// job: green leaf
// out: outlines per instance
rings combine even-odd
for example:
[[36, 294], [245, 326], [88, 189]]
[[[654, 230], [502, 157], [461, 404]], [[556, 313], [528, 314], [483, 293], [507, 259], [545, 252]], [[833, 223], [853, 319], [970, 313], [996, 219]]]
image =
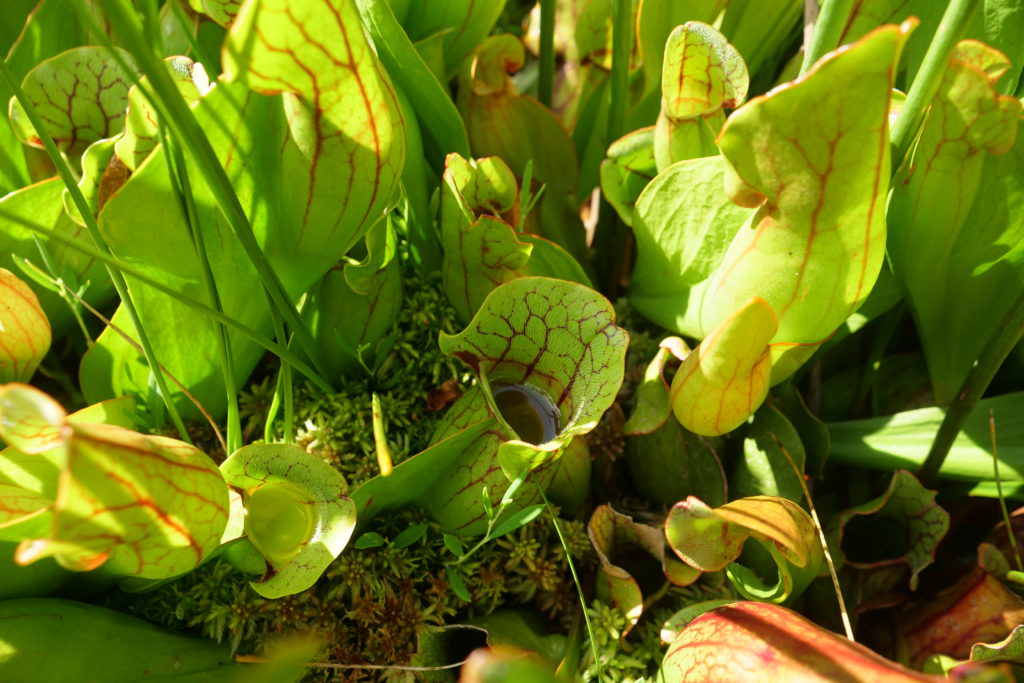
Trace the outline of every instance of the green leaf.
[[654, 127], [647, 127], [629, 133], [612, 143], [607, 152], [607, 158], [600, 164], [600, 181], [602, 194], [615, 209], [619, 216], [626, 225], [632, 226], [633, 222], [634, 206], [642, 191], [655, 177], [658, 171], [654, 156]]
[[830, 433], [828, 427], [807, 407], [802, 396], [792, 383], [784, 383], [773, 390], [773, 405], [777, 406], [798, 434], [807, 457], [805, 467], [812, 476], [819, 477], [823, 476], [824, 465], [831, 451]]
[[393, 327], [401, 309], [403, 295], [400, 265], [397, 255], [396, 235], [389, 219], [385, 219], [372, 226], [366, 238], [367, 257], [361, 262], [340, 264], [328, 271], [311, 300], [308, 309], [313, 321], [311, 328], [324, 353], [330, 371], [339, 376], [360, 368], [359, 359], [350, 352], [365, 346], [370, 350], [362, 356], [362, 361], [371, 367], [377, 345]]
[[[590, 494], [592, 455], [585, 438], [574, 438], [567, 443], [555, 465], [553, 476], [547, 488], [546, 494], [550, 502], [558, 506], [563, 515], [573, 518], [583, 513]], [[490, 503], [489, 495], [484, 494], [486, 502]]]
[[771, 2], [762, 2], [755, 0], [730, 0], [718, 28], [743, 57], [750, 72], [756, 79], [770, 80], [781, 66], [781, 60], [786, 51], [785, 45], [791, 43], [802, 27], [804, 3], [799, 0], [778, 0]]
[[[882, 27], [843, 51], [834, 52], [818, 63], [806, 77], [752, 101], [731, 115], [717, 140], [727, 161], [725, 184], [727, 193], [736, 203], [757, 209], [745, 228], [740, 230], [710, 282], [700, 311], [702, 328], [711, 329], [755, 295], [763, 298], [779, 317], [779, 329], [772, 342], [802, 345], [819, 344], [865, 301], [884, 259], [886, 190], [889, 175], [888, 110], [895, 67], [911, 25]], [[807, 346], [795, 346], [774, 359], [773, 383], [780, 381], [809, 356]], [[785, 356], [799, 356], [795, 364]]]
[[643, 65], [645, 92], [658, 91], [661, 85], [665, 47], [671, 33], [679, 26], [689, 21], [701, 22], [713, 25], [724, 7], [729, 4], [729, 0], [693, 0], [683, 3], [672, 0], [645, 0], [638, 9], [637, 26], [637, 39]]
[[889, 209], [889, 256], [920, 332], [938, 404], [949, 403], [986, 343], [1001, 326], [1020, 288], [1024, 250], [1018, 247], [1024, 235], [1024, 142], [1015, 140], [1022, 103], [1011, 96], [999, 96], [994, 86], [1009, 66], [1003, 55], [977, 42], [965, 41], [958, 45], [924, 126], [910, 165], [898, 176]]
[[[12, 484], [29, 492], [31, 499], [47, 498], [49, 522], [41, 538], [23, 537], [15, 558], [22, 565], [51, 555], [65, 568], [84, 572], [103, 565], [106, 574], [157, 579], [178, 575], [198, 565], [217, 547], [227, 521], [228, 491], [215, 465], [205, 454], [182, 442], [160, 436], [146, 436], [118, 426], [85, 422], [105, 414], [99, 412], [74, 420], [67, 419], [59, 405], [37, 389], [15, 384], [0, 388], [0, 423], [4, 424], [2, 438], [23, 453], [5, 451], [1, 457]], [[33, 471], [45, 474], [47, 482], [32, 476]]]
[[[253, 94], [238, 83], [220, 82], [192, 110], [225, 168], [258, 241], [287, 294], [294, 300], [320, 279], [385, 211], [398, 186], [405, 150], [405, 137], [395, 95], [360, 26], [351, 0], [310, 0], [300, 3], [275, 2], [244, 4], [229, 33], [224, 64], [230, 74], [260, 90], [285, 94], [269, 97]], [[160, 150], [156, 150], [106, 206], [100, 217], [100, 228], [118, 256], [139, 264], [150, 275], [183, 290], [204, 291], [203, 276]], [[135, 301], [159, 360], [215, 417], [224, 414], [226, 404], [215, 325], [159, 292], [128, 279]], [[267, 334], [272, 327], [270, 311], [260, 301], [261, 282], [240, 243], [230, 234], [214, 196], [203, 183], [193, 185], [199, 223], [225, 314]], [[82, 387], [89, 398], [145, 393], [150, 372], [133, 348], [108, 329], [82, 362]], [[243, 383], [263, 353], [249, 341], [233, 333], [231, 343], [237, 381]], [[131, 333], [133, 328], [122, 310], [112, 322]], [[183, 413], [196, 415], [192, 404], [179, 395], [175, 397]], [[316, 44], [346, 45], [328, 53], [316, 48]], [[201, 175], [191, 161], [186, 170], [193, 178]], [[295, 21], [280, 19], [287, 10]]]
[[412, 102], [428, 142], [428, 152], [432, 168], [439, 166], [447, 153], [453, 152], [469, 158], [470, 153], [468, 137], [461, 117], [445, 88], [427, 66], [396, 19], [391, 6], [396, 3], [378, 2], [374, 0], [356, 0], [363, 22], [371, 36], [382, 61], [395, 81]]
[[496, 156], [504, 160], [518, 177], [522, 177], [527, 164], [531, 162], [535, 179], [546, 187], [539, 203], [539, 228], [530, 231], [557, 243], [582, 264], [588, 263], [583, 224], [574, 208], [577, 204], [575, 193], [578, 177], [577, 153], [572, 140], [553, 113], [534, 99], [519, 94], [509, 74], [522, 68], [525, 58], [524, 47], [518, 38], [510, 34], [489, 36], [477, 47], [469, 76], [460, 80], [459, 106], [465, 120], [473, 155], [477, 157]]
[[5, 268], [0, 268], [0, 383], [29, 380], [49, 349], [51, 341], [51, 327], [35, 295], [28, 285]]
[[443, 542], [446, 548], [453, 554], [458, 557], [461, 557], [464, 553], [464, 549], [460, 540], [456, 536], [446, 533], [443, 536]]
[[734, 204], [723, 191], [725, 167], [721, 156], [680, 162], [658, 174], [637, 199], [633, 220], [637, 256], [629, 291], [631, 304], [647, 318], [669, 329], [691, 336], [703, 337], [706, 333], [700, 321], [700, 305], [706, 283], [722, 261], [740, 227], [751, 215], [751, 210]]
[[[811, 519], [806, 512], [792, 501], [772, 496], [756, 496], [739, 499], [713, 509], [691, 495], [687, 500], [677, 503], [670, 511], [665, 523], [665, 531], [670, 547], [687, 564], [700, 571], [713, 572], [729, 567], [729, 576], [737, 590], [748, 597], [779, 603], [798, 595], [816, 575], [824, 558]], [[770, 555], [778, 575], [775, 586], [764, 585], [752, 570], [736, 562], [750, 537], [763, 547]]]
[[1008, 636], [999, 642], [990, 644], [984, 643], [977, 643], [972, 646], [970, 654], [970, 661], [986, 663], [991, 662], [1010, 662], [1014, 664], [1024, 664], [1024, 626], [1016, 626]]
[[390, 82], [361, 27], [354, 0], [307, 0], [298, 3], [285, 0], [244, 3], [230, 30], [224, 50], [226, 79], [244, 83], [259, 93], [286, 93], [283, 104], [297, 152], [309, 160], [308, 188], [296, 183], [294, 191], [311, 193], [301, 218], [300, 233], [309, 225], [326, 231], [334, 241], [348, 246], [381, 215], [396, 186], [405, 157], [405, 137], [397, 99]]
[[[92, 143], [100, 139], [111, 137], [120, 131], [123, 125], [129, 87], [134, 83], [137, 77], [136, 73], [126, 73], [105, 48], [88, 46], [75, 48], [40, 63], [25, 76], [22, 86], [39, 115], [48, 123], [48, 131], [60, 149], [73, 157], [79, 155]], [[11, 122], [19, 139], [27, 144], [42, 148], [42, 143], [20, 104], [12, 99], [10, 110]], [[130, 54], [122, 51], [121, 56], [130, 65], [134, 66], [134, 60]]]
[[671, 391], [672, 408], [677, 419], [687, 429], [701, 435], [712, 436], [724, 434], [740, 426], [764, 401], [769, 387], [771, 356], [768, 342], [777, 333], [778, 321], [772, 309], [760, 298], [753, 298], [702, 341], [686, 358], [674, 376]]
[[721, 505], [727, 501], [726, 479], [720, 459], [713, 442], [685, 429], [675, 420], [667, 420], [660, 428], [651, 433], [628, 436], [626, 440], [626, 461], [634, 485], [646, 500], [667, 508], [690, 495], [699, 495], [711, 505]]
[[481, 4], [472, 0], [451, 0], [444, 3], [410, 3], [408, 12], [402, 21], [412, 39], [417, 41], [437, 33], [444, 32], [444, 45], [446, 80], [455, 74], [461, 64], [472, 52], [475, 47], [491, 33], [505, 6], [507, 0], [495, 0]]
[[[910, 570], [910, 590], [916, 590], [920, 572], [934, 562], [936, 549], [949, 528], [950, 516], [935, 500], [937, 492], [925, 489], [911, 473], [905, 470], [896, 470], [888, 488], [882, 496], [841, 512], [839, 516], [840, 539], [839, 546], [849, 566], [865, 569], [895, 564], [905, 564]], [[850, 533], [855, 530], [850, 523], [857, 523], [857, 540], [862, 541], [859, 548]], [[887, 539], [893, 539], [895, 544], [887, 543]]]
[[779, 496], [800, 504], [804, 497], [801, 479], [804, 473], [806, 458], [805, 446], [795, 428], [779, 408], [769, 400], [757, 411], [743, 444], [743, 456], [738, 460], [730, 482], [730, 492], [734, 498], [760, 494]]
[[193, 10], [200, 12], [206, 15], [211, 19], [222, 26], [229, 27], [235, 19], [244, 0], [189, 0], [189, 3]]
[[[493, 419], [488, 419], [485, 410], [481, 415], [482, 421], [469, 425], [435, 441], [429, 448], [399, 463], [388, 477], [377, 476], [356, 488], [350, 495], [357, 505], [359, 525], [365, 525], [382, 512], [396, 510], [412, 505], [420, 505], [429, 509], [429, 499], [440, 488], [461, 476], [461, 465], [467, 453], [474, 447], [476, 441], [498, 427]], [[478, 495], [473, 501], [467, 501], [467, 509], [458, 510], [456, 514], [479, 515], [482, 530], [486, 526]], [[446, 510], [435, 507], [432, 511], [435, 517]], [[453, 525], [442, 522], [442, 527], [451, 530]]]
[[672, 30], [665, 46], [662, 81], [662, 103], [654, 134], [654, 151], [658, 169], [663, 170], [676, 161], [716, 155], [718, 151], [714, 141], [722, 122], [724, 109], [736, 109], [745, 98], [749, 84], [749, 77], [742, 56], [712, 27], [702, 22], [689, 22]]
[[[993, 482], [993, 470], [989, 418], [990, 410], [998, 426], [1000, 475], [1008, 495], [1024, 482], [1024, 409], [1024, 393], [1012, 393], [980, 400], [955, 441], [940, 471], [942, 477], [977, 482]], [[828, 423], [832, 444], [832, 459], [862, 467], [879, 468], [891, 471], [900, 468], [916, 469], [924, 460], [945, 414], [945, 408], [933, 407], [907, 411], [871, 419]], [[978, 495], [996, 496], [993, 486], [977, 490]]]
[[[769, 382], [778, 383], [794, 372], [834, 330], [864, 302], [881, 268], [884, 251], [886, 183], [889, 176], [888, 111], [895, 64], [911, 25], [881, 27], [845, 50], [835, 52], [820, 61], [807, 76], [749, 102], [730, 116], [717, 140], [725, 159], [725, 192], [737, 205], [757, 209], [741, 227], [714, 220], [726, 202], [709, 186], [710, 201], [692, 212], [686, 188], [673, 192], [672, 176], [694, 172], [710, 179], [716, 170], [713, 159], [670, 167], [664, 186], [655, 179], [638, 200], [634, 224], [640, 253], [631, 297], [638, 310], [660, 324], [695, 337], [706, 337], [677, 374], [673, 384], [674, 411], [686, 428], [707, 435], [722, 434], [740, 425], [762, 403]], [[665, 215], [682, 204], [686, 223], [712, 230], [716, 238], [693, 256], [685, 245], [700, 243], [693, 233], [658, 239], [675, 228]]]
[[393, 540], [391, 544], [393, 548], [398, 549], [407, 548], [421, 539], [426, 533], [428, 528], [426, 524], [418, 524], [410, 527], [399, 533]]
[[[588, 535], [601, 563], [596, 589], [596, 598], [608, 602], [622, 613], [626, 620], [626, 626], [620, 634], [624, 638], [637, 622], [642, 614], [644, 606], [643, 590], [656, 590], [661, 586], [641, 585], [640, 579], [648, 577], [648, 569], [662, 573], [667, 580], [678, 586], [688, 585], [700, 578], [700, 571], [685, 565], [666, 553], [664, 535], [661, 529], [636, 522], [630, 517], [614, 510], [608, 505], [601, 505], [595, 509], [588, 523]], [[639, 578], [634, 576], [625, 567], [642, 574]]]
[[[36, 222], [80, 240], [84, 244], [92, 246], [91, 240], [80, 225], [71, 220], [62, 205], [63, 184], [59, 178], [52, 178], [13, 192], [0, 200], [0, 209]], [[57, 275], [70, 286], [74, 283], [90, 283], [82, 298], [91, 305], [100, 307], [113, 296], [114, 290], [103, 265], [76, 251], [40, 235], [37, 240], [46, 248]], [[0, 266], [13, 270], [17, 259], [26, 258], [42, 268], [42, 261], [33, 233], [12, 221], [6, 221], [0, 233]], [[50, 289], [35, 283], [29, 283], [36, 295], [56, 335], [64, 334], [73, 323], [71, 312], [66, 302]]]
[[518, 192], [515, 176], [505, 163], [496, 156], [469, 162], [456, 154], [447, 157], [441, 193], [441, 238], [444, 249], [443, 280], [446, 293], [462, 320], [469, 320], [489, 293], [497, 286], [521, 276], [559, 277], [589, 284], [587, 277], [573, 257], [556, 245], [534, 236], [520, 234], [501, 217], [511, 211]]
[[[492, 291], [467, 329], [458, 335], [443, 335], [441, 348], [487, 374], [489, 386], [525, 384], [529, 390], [551, 398], [549, 402], [561, 412], [553, 438], [542, 444], [526, 443], [493, 418], [488, 398], [479, 386], [470, 389], [448, 410], [427, 450], [397, 465], [389, 477], [376, 477], [353, 492], [363, 522], [384, 510], [415, 504], [424, 507], [446, 532], [467, 536], [481, 534], [487, 529], [487, 516], [480, 494], [486, 488], [493, 509], [507, 496], [511, 501], [506, 514], [540, 502], [538, 487], [546, 487], [554, 480], [563, 450], [573, 437], [590, 431], [613, 400], [622, 378], [626, 333], [614, 325], [613, 309], [603, 297], [581, 285], [543, 278], [519, 278]], [[509, 479], [525, 481], [528, 470], [531, 476], [509, 496]], [[516, 340], [514, 345], [502, 342], [502, 336]], [[494, 357], [486, 355], [493, 346]]]
[[[0, 665], [7, 680], [65, 680], [82, 676], [85, 671], [101, 672], [106, 681], [171, 680], [203, 680], [212, 683], [226, 683], [251, 674], [247, 666], [236, 662], [229, 644], [218, 644], [211, 640], [173, 634], [134, 617], [98, 606], [56, 598], [32, 598], [0, 601]], [[56, 638], [66, 643], [60, 657], [46, 656]]]
[[[29, 17], [17, 16], [23, 0], [15, 2], [3, 3], [5, 12], [13, 12], [15, 16], [5, 15], [4, 26], [14, 32], [17, 40], [3, 49], [6, 64], [15, 78], [23, 79], [28, 72], [45, 60], [80, 45], [97, 43], [97, 37], [83, 27], [77, 12], [69, 11], [69, 4], [63, 0], [35, 0]], [[26, 149], [19, 143], [13, 126], [1, 125], [0, 130], [0, 194], [4, 195], [52, 173], [44, 153]], [[0, 83], [0, 102], [8, 102], [13, 94], [4, 83]], [[102, 14], [94, 3], [85, 6], [92, 15], [102, 21]]]
[[[546, 399], [557, 412], [557, 435], [545, 443], [530, 444], [520, 440], [505, 442], [499, 450], [499, 463], [509, 478], [557, 457], [557, 452], [572, 437], [590, 432], [613, 402], [622, 379], [627, 333], [614, 324], [614, 311], [608, 301], [588, 287], [566, 281], [531, 277], [512, 280], [491, 292], [466, 329], [457, 335], [441, 334], [440, 345], [442, 351], [463, 361], [493, 387], [526, 385]], [[468, 392], [460, 402], [470, 400]]]
[[682, 362], [689, 355], [690, 350], [685, 341], [678, 337], [668, 337], [659, 342], [659, 349], [654, 358], [649, 364], [645, 371], [642, 383], [637, 387], [634, 412], [623, 426], [623, 434], [630, 436], [649, 434], [661, 428], [665, 423], [671, 411], [671, 401], [670, 388], [664, 377], [665, 365], [674, 358]]
[[240, 448], [221, 465], [221, 470], [230, 485], [244, 492], [246, 512], [245, 531], [249, 539], [263, 554], [270, 568], [267, 575], [250, 585], [263, 597], [275, 598], [300, 592], [312, 586], [328, 566], [345, 548], [356, 527], [356, 504], [346, 495], [347, 485], [337, 470], [293, 444], [257, 444]]
[[[117, 184], [122, 183], [127, 176], [123, 169], [119, 169], [116, 161], [108, 175], [107, 170], [114, 154], [115, 138], [106, 138], [92, 143], [81, 156], [82, 172], [78, 185], [94, 217], [98, 214], [103, 202], [118, 189]], [[65, 212], [77, 223], [84, 226], [85, 222], [80, 213], [68, 189], [64, 188], [62, 198]]]
[[464, 602], [471, 602], [472, 598], [465, 585], [464, 580], [458, 569], [452, 565], [446, 565], [446, 576], [450, 586], [457, 597]]
[[360, 550], [374, 548], [384, 546], [387, 540], [377, 532], [366, 532], [358, 537], [353, 543], [353, 547]]
[[498, 523], [489, 535], [490, 540], [496, 539], [513, 531], [529, 523], [535, 519], [544, 511], [544, 504], [535, 504], [517, 511]]

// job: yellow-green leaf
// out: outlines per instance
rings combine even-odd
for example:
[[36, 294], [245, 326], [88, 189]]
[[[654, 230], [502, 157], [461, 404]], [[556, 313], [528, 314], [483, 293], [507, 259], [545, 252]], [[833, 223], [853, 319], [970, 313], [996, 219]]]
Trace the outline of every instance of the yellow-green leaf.
[[764, 402], [769, 386], [771, 358], [769, 342], [776, 333], [779, 322], [770, 307], [759, 297], [749, 301], [708, 336], [686, 358], [674, 377], [671, 390], [673, 412], [683, 426], [698, 434], [709, 436], [727, 433], [742, 424]]
[[30, 287], [8, 270], [0, 267], [0, 382], [26, 381], [31, 377], [49, 349], [51, 341], [51, 327], [37, 299]]

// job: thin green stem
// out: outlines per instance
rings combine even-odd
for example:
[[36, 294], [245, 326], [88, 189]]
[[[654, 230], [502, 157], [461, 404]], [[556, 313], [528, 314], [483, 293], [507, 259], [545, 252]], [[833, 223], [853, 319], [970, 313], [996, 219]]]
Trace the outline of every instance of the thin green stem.
[[266, 350], [285, 359], [323, 391], [332, 392], [330, 385], [314, 370], [293, 352], [269, 340], [259, 332], [160, 281], [104, 252], [85, 244], [74, 238], [8, 211], [0, 205], [0, 218], [19, 224], [35, 232], [84, 254], [167, 295], [179, 302], [213, 319], [226, 325]]
[[625, 133], [625, 116], [628, 100], [628, 82], [633, 28], [632, 19], [632, 3], [628, 0], [613, 0], [612, 43], [612, 60], [610, 77], [611, 100], [609, 110], [606, 143], [610, 144]]
[[[67, 161], [56, 145], [31, 101], [27, 96], [5, 62], [0, 59], [0, 73], [25, 112], [56, 168], [84, 222], [87, 230], [97, 248], [107, 254], [112, 253], [99, 230], [95, 217], [83, 194]], [[164, 376], [148, 336], [142, 324], [122, 272], [108, 266], [107, 271], [135, 330], [149, 367], [170, 417], [182, 440], [191, 444], [185, 425], [174, 403]]]
[[1005, 526], [1018, 571], [1024, 572], [1024, 565], [1016, 541], [1016, 535], [1014, 531], [1004, 497], [999, 469], [999, 463], [997, 447], [996, 430], [994, 412], [990, 408], [989, 415], [989, 421], [993, 467], [997, 494]]
[[789, 451], [776, 436], [771, 435], [776, 445], [786, 458], [790, 465], [800, 485], [809, 510], [813, 525], [816, 530], [837, 599], [838, 606], [846, 637], [851, 641], [855, 641], [854, 634], [839, 579], [823, 528], [805, 478], [802, 468], [798, 466]]
[[[182, 216], [189, 229], [191, 238], [198, 260], [209, 305], [219, 311], [224, 312], [200, 226], [199, 217], [181, 149], [166, 132], [162, 124], [157, 128], [165, 151], [164, 157], [173, 186], [180, 201]], [[223, 323], [214, 323], [217, 328], [216, 338], [227, 400], [227, 430], [226, 455], [229, 455], [242, 446], [240, 417], [234, 372], [234, 364], [229, 335]]]
[[975, 406], [982, 396], [1006, 358], [1024, 334], [1024, 295], [1020, 295], [996, 333], [985, 345], [946, 412], [926, 459], [918, 471], [918, 477], [927, 487], [939, 472], [955, 440]]
[[555, 65], [554, 35], [555, 31], [555, 20], [556, 0], [540, 0], [540, 34], [539, 57], [538, 98], [543, 105], [550, 108], [553, 100], [553, 85]]
[[588, 634], [599, 683], [603, 680], [603, 672], [592, 624], [588, 612], [586, 602], [579, 577], [571, 557], [569, 548], [551, 505], [542, 489], [539, 489], [546, 508], [561, 544], [579, 597]]
[[[70, 289], [66, 287], [49, 251], [45, 244], [33, 232], [32, 239], [38, 251], [47, 275], [57, 284], [58, 293], [60, 297], [67, 305], [85, 339], [87, 348], [91, 348], [94, 342], [82, 317], [79, 304], [68, 296], [66, 292]], [[34, 269], [39, 270], [37, 266], [27, 259], [23, 261]], [[85, 293], [80, 289], [79, 294]]]
[[951, 0], [945, 12], [910, 88], [905, 103], [891, 129], [892, 157], [892, 167], [894, 173], [902, 164], [924, 118], [926, 109], [934, 99], [946, 70], [954, 46], [963, 36], [980, 0]]
[[[321, 352], [310, 331], [300, 318], [290, 297], [259, 245], [244, 210], [218, 157], [190, 108], [186, 105], [162, 60], [152, 51], [136, 21], [117, 0], [99, 0], [110, 24], [114, 27], [124, 44], [130, 48], [142, 71], [150, 80], [151, 90], [143, 90], [160, 116], [185, 144], [196, 167], [216, 201], [221, 211], [269, 294], [274, 306], [295, 334], [298, 342], [317, 370], [322, 374], [325, 366], [321, 359]], [[94, 24], [94, 19], [76, 3], [81, 15]], [[112, 50], [117, 60], [121, 57]]]
[[[283, 443], [294, 443], [294, 410], [292, 386], [291, 365], [285, 360], [281, 358], [274, 404], [284, 408]], [[287, 334], [282, 321], [279, 316], [273, 315], [273, 322], [278, 343], [284, 346], [290, 346], [290, 340]], [[270, 416], [268, 416], [268, 425], [270, 422]], [[272, 415], [277, 415], [275, 410]]]
[[853, 0], [825, 0], [819, 12], [812, 37], [805, 49], [805, 54], [799, 75], [804, 76], [816, 62], [827, 53], [837, 47], [848, 22], [853, 5]]

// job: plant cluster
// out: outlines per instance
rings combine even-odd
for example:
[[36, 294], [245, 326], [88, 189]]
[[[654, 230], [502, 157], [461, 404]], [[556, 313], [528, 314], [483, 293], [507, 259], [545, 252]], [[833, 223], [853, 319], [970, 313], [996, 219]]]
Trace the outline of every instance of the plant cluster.
[[0, 147], [0, 681], [158, 680], [633, 681], [1014, 679], [1024, 664], [1024, 517], [1006, 502], [1024, 498], [1024, 137], [1017, 134], [1024, 109], [1024, 4], [1019, 0], [494, 0], [11, 0], [0, 7], [0, 101], [9, 102]]

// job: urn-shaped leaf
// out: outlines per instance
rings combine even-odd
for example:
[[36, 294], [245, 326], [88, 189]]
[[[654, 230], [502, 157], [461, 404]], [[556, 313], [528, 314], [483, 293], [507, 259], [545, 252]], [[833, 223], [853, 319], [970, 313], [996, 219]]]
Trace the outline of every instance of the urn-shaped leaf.
[[710, 284], [700, 315], [705, 329], [711, 329], [754, 295], [763, 297], [780, 318], [776, 342], [805, 344], [821, 342], [865, 300], [880, 270], [885, 250], [885, 207], [889, 162], [888, 112], [896, 62], [912, 25], [881, 27], [853, 45], [827, 55], [807, 76], [755, 99], [731, 114], [718, 140], [727, 161], [726, 190], [735, 203], [757, 209], [746, 229], [739, 230]]
[[[637, 622], [644, 609], [644, 590], [660, 590], [662, 581], [656, 586], [641, 585], [641, 580], [653, 573], [679, 586], [691, 584], [701, 576], [700, 571], [679, 561], [666, 552], [665, 536], [661, 529], [637, 522], [627, 515], [617, 512], [608, 505], [602, 505], [595, 510], [588, 524], [588, 534], [601, 563], [597, 578], [596, 595], [622, 612], [626, 619], [626, 625], [620, 636], [625, 637]], [[635, 574], [641, 568], [652, 572], [643, 571], [644, 576], [636, 576], [624, 567], [632, 568]]]
[[0, 387], [0, 437], [12, 446], [0, 454], [3, 466], [0, 478], [0, 529], [32, 519], [45, 522], [36, 535], [24, 535], [15, 557], [22, 565], [50, 555], [69, 570], [86, 571], [102, 566], [107, 574], [155, 579], [169, 578], [195, 567], [219, 544], [228, 516], [228, 489], [212, 460], [193, 447], [170, 438], [143, 435], [116, 424], [95, 424], [88, 420], [108, 418], [104, 410], [69, 418], [53, 399], [27, 385], [10, 384]]
[[[140, 89], [139, 85], [133, 85], [127, 95], [127, 108], [124, 131], [115, 144], [115, 152], [123, 164], [129, 169], [134, 172], [145, 158], [156, 148], [159, 142], [157, 113]], [[186, 102], [192, 104], [207, 92], [211, 86], [208, 76], [202, 64], [197, 63], [186, 57], [177, 56], [165, 60], [174, 82]], [[140, 79], [140, 85], [148, 85], [148, 77]]]
[[[817, 574], [823, 558], [823, 554], [809, 515], [793, 501], [770, 496], [756, 496], [740, 499], [712, 509], [697, 498], [691, 496], [673, 507], [665, 521], [665, 532], [671, 547], [686, 564], [705, 572], [714, 572], [728, 567], [730, 578], [739, 592], [752, 599], [782, 602], [802, 591]], [[749, 538], [766, 550], [771, 559], [759, 562], [760, 573], [770, 572], [773, 562], [779, 578], [774, 586], [765, 585], [755, 572], [736, 561]]]
[[784, 607], [765, 603], [741, 602], [716, 608], [697, 618], [677, 636], [670, 646], [663, 662], [659, 678], [667, 683], [723, 683], [748, 681], [754, 671], [760, 680], [799, 681], [810, 683], [827, 683], [839, 680], [855, 683], [937, 681], [946, 679], [912, 671], [884, 658], [865, 647], [825, 629]]
[[[754, 99], [731, 114], [717, 140], [725, 162], [724, 188], [735, 207], [727, 211], [724, 195], [711, 184], [718, 159], [693, 160], [672, 166], [651, 183], [638, 200], [634, 217], [638, 248], [638, 275], [631, 288], [631, 298], [642, 313], [672, 329], [703, 339], [758, 296], [779, 318], [773, 338], [771, 383], [777, 383], [792, 373], [867, 298], [881, 267], [885, 249], [885, 206], [889, 167], [888, 115], [895, 66], [911, 25], [880, 27], [857, 42], [827, 55], [805, 76]], [[697, 193], [686, 188], [691, 177], [704, 183]], [[681, 231], [673, 225], [673, 217], [692, 227]]]
[[673, 163], [681, 160], [716, 155], [718, 150], [713, 141], [724, 119], [723, 109], [733, 109], [740, 105], [746, 96], [749, 78], [743, 59], [733, 46], [715, 29], [704, 23], [692, 21], [674, 29], [665, 45], [662, 78], [662, 103], [654, 134], [654, 150], [658, 169], [663, 170]]
[[607, 158], [602, 161], [600, 168], [600, 174], [602, 194], [615, 209], [624, 223], [631, 226], [633, 222], [634, 206], [641, 193], [658, 173], [654, 155], [654, 127], [647, 127], [629, 133], [613, 143], [608, 149]]
[[[295, 301], [326, 274], [386, 211], [398, 187], [405, 154], [404, 124], [392, 85], [364, 32], [352, 0], [244, 2], [227, 35], [223, 57], [225, 76], [192, 106], [192, 111], [231, 183], [258, 244], [288, 298]], [[191, 230], [182, 212], [161, 148], [153, 151], [107, 205], [99, 216], [100, 230], [119, 257], [134, 262], [145, 274], [180, 290], [204, 293], [206, 284]], [[222, 333], [209, 318], [128, 277], [139, 316], [160, 361], [215, 417], [227, 410], [217, 338]], [[264, 283], [250, 257], [223, 218], [218, 198], [205, 183], [193, 182], [196, 216], [224, 314], [270, 336], [273, 327], [270, 307], [252, 304]], [[135, 348], [108, 329], [84, 358], [81, 373], [84, 394], [92, 400], [129, 393], [145, 395], [151, 371]], [[229, 332], [236, 377], [242, 383], [262, 356], [262, 350], [242, 335]], [[130, 334], [134, 329], [123, 308], [114, 315], [113, 323]], [[171, 390], [182, 414], [195, 414], [195, 407], [179, 392]], [[198, 166], [187, 156], [185, 170], [193, 180], [202, 176]]]
[[258, 444], [240, 448], [220, 466], [228, 484], [242, 491], [245, 510], [244, 531], [249, 541], [263, 554], [268, 566], [267, 575], [252, 583], [253, 588], [264, 597], [275, 598], [300, 592], [312, 586], [327, 567], [344, 549], [355, 528], [356, 504], [346, 495], [347, 487], [343, 478], [334, 468], [292, 444]]
[[339, 263], [328, 271], [319, 285], [314, 290], [307, 310], [311, 318], [313, 334], [324, 354], [325, 362], [332, 373], [336, 375], [357, 370], [362, 362], [370, 367], [377, 351], [377, 346], [392, 328], [402, 306], [403, 289], [395, 231], [389, 218], [378, 222], [368, 232], [365, 240], [367, 255], [362, 262]]
[[575, 194], [579, 172], [575, 145], [552, 111], [534, 99], [520, 95], [510, 75], [525, 64], [525, 49], [519, 38], [509, 33], [488, 37], [477, 46], [467, 78], [461, 79], [459, 103], [466, 125], [473, 154], [479, 157], [494, 155], [502, 158], [517, 176], [523, 178], [527, 163], [532, 163], [533, 178], [546, 187], [539, 203], [539, 234], [563, 247], [582, 264], [586, 257], [585, 233], [577, 212], [571, 207], [576, 205]]
[[353, 492], [363, 520], [385, 509], [415, 503], [427, 509], [446, 531], [467, 535], [482, 533], [486, 527], [484, 494], [491, 507], [497, 507], [512, 478], [532, 469], [528, 484], [520, 488], [509, 510], [509, 514], [539, 501], [538, 486], [545, 487], [558, 478], [562, 452], [572, 439], [590, 431], [614, 400], [622, 380], [627, 333], [616, 325], [612, 305], [592, 289], [567, 281], [532, 277], [515, 279], [491, 292], [467, 328], [457, 335], [441, 335], [441, 349], [467, 363], [481, 380], [450, 408], [435, 433], [433, 446], [397, 466], [389, 477], [377, 477]]
[[513, 439], [502, 446], [501, 467], [510, 478], [545, 461], [572, 437], [590, 432], [613, 402], [622, 380], [627, 333], [615, 325], [614, 310], [605, 298], [585, 286], [561, 280], [530, 277], [511, 281], [491, 292], [465, 330], [455, 335], [441, 334], [441, 350], [468, 364], [485, 385], [485, 395], [500, 421], [506, 422], [499, 397], [503, 387], [527, 387], [539, 393], [539, 400], [549, 404], [557, 425], [553, 435], [545, 435], [529, 444], [514, 427], [510, 435]]
[[910, 569], [910, 590], [916, 590], [919, 573], [934, 561], [934, 553], [949, 527], [949, 514], [935, 502], [936, 492], [925, 489], [911, 473], [905, 470], [896, 470], [887, 490], [882, 496], [842, 512], [839, 516], [840, 532], [840, 547], [849, 565], [861, 568], [869, 568], [893, 564], [904, 564]]
[[495, 287], [521, 276], [554, 277], [589, 284], [589, 280], [576, 260], [561, 247], [538, 236], [519, 232], [508, 221], [525, 208], [518, 205], [519, 190], [515, 176], [506, 163], [496, 156], [469, 161], [454, 153], [447, 156], [441, 191], [441, 239], [444, 250], [443, 280], [446, 293], [461, 319], [468, 321]]

